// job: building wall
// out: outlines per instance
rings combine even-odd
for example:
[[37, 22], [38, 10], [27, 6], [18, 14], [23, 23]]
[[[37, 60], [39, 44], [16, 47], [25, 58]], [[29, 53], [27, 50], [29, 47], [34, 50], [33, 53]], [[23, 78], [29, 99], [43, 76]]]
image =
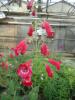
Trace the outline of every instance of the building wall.
[[67, 26], [66, 33], [65, 39], [66, 37], [65, 44], [65, 50], [69, 52], [75, 53], [75, 27], [72, 27], [68, 28]]
[[15, 38], [17, 34], [17, 26], [11, 25], [0, 25], [0, 48], [11, 48], [16, 45], [16, 38]]
[[15, 47], [17, 43], [18, 43], [23, 39], [26, 37], [27, 30], [28, 26], [24, 25], [0, 25], [0, 49], [3, 48], [11, 48]]
[[52, 51], [55, 51], [53, 50], [58, 51], [71, 53], [75, 53], [75, 27], [55, 27], [53, 28], [55, 32], [55, 38], [52, 40], [53, 42], [52, 41], [50, 45], [52, 46], [50, 46]]
[[65, 36], [66, 32], [65, 34], [66, 27], [57, 27], [59, 26], [55, 27], [57, 26], [53, 27], [53, 31], [55, 32], [55, 37], [54, 38], [49, 40], [49, 43], [51, 51], [62, 51], [63, 53], [64, 49], [64, 45], [65, 47], [64, 42]]
[[[66, 27], [60, 26], [53, 26], [53, 31], [55, 32], [55, 36], [52, 40], [52, 37], [51, 39], [47, 39], [47, 42], [49, 46], [51, 51], [58, 51], [65, 52], [63, 51], [68, 52], [74, 52], [75, 54], [75, 27], [73, 27], [69, 26], [71, 27], [64, 26]], [[11, 48], [15, 47], [17, 43], [19, 43], [22, 39], [27, 38], [27, 34], [28, 26], [30, 25], [0, 25], [0, 48]]]

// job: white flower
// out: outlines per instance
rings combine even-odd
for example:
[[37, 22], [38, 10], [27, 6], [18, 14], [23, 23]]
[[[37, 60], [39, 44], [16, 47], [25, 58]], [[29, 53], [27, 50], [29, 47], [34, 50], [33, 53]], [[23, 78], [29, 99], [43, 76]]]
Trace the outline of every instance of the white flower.
[[43, 77], [41, 77], [41, 80], [43, 80]]

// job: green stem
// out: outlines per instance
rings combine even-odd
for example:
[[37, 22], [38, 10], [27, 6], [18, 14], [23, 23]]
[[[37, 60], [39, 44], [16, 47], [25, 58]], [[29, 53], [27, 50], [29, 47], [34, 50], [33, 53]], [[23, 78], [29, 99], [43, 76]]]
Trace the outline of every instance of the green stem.
[[16, 92], [16, 91], [15, 89], [14, 94], [13, 100], [15, 100]]

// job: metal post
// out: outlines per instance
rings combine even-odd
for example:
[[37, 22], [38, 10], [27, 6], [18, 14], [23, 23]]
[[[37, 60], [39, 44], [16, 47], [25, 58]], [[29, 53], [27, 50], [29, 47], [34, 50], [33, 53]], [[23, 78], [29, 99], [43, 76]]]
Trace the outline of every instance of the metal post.
[[[46, 13], [48, 13], [48, 8], [49, 0], [47, 0], [46, 7]], [[48, 16], [47, 14], [47, 18], [48, 20]], [[50, 1], [51, 3], [51, 0]]]

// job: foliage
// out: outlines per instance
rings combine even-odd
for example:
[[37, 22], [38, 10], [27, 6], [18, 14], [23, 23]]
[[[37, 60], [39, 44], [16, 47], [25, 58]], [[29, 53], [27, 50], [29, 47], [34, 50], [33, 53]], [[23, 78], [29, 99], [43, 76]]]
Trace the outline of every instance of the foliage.
[[[30, 100], [38, 100], [38, 97], [41, 98], [41, 95], [43, 99], [48, 100], [68, 100], [70, 97], [70, 89], [71, 91], [71, 95], [74, 96], [75, 94], [74, 95], [75, 87], [75, 72], [74, 74], [75, 69], [75, 68], [74, 68], [67, 64], [63, 63], [61, 65], [61, 70], [59, 71], [50, 63], [48, 61], [49, 57], [50, 59], [54, 59], [58, 61], [60, 60], [58, 59], [62, 59], [61, 58], [60, 54], [55, 54], [57, 53], [53, 54], [55, 53], [48, 55], [50, 56], [46, 56], [46, 57], [42, 55], [39, 51], [33, 52], [35, 51], [31, 51], [23, 55], [20, 54], [19, 56], [15, 56], [14, 58], [9, 57], [9, 55], [11, 51], [12, 50], [8, 50], [8, 54], [1, 59], [1, 62], [6, 60], [7, 58], [8, 60], [8, 69], [0, 67], [0, 85], [2, 89], [2, 90], [0, 89], [1, 94], [0, 95], [0, 99], [3, 100], [11, 100], [12, 97], [13, 99], [14, 100], [22, 100], [24, 95], [28, 95], [29, 99]], [[33, 85], [30, 87], [26, 87], [22, 85], [21, 80], [18, 76], [16, 71], [18, 67], [20, 64], [25, 62], [29, 60], [29, 59], [33, 59], [32, 62], [32, 66], [33, 66], [32, 68], [33, 72], [32, 79]], [[48, 75], [45, 68], [46, 68], [45, 65], [47, 63], [49, 65], [54, 72], [53, 77], [48, 77]], [[39, 94], [40, 96], [40, 97], [38, 96]]]
[[[48, 58], [43, 56], [41, 53], [36, 51], [37, 52], [32, 51], [25, 54], [26, 55], [21, 55], [21, 54], [12, 58], [13, 57], [8, 56], [11, 54], [11, 50], [8, 50], [8, 54], [1, 59], [1, 62], [6, 61], [4, 62], [8, 64], [8, 66], [6, 67], [4, 66], [0, 67], [0, 86], [4, 88], [6, 88], [2, 91], [1, 92], [0, 96], [1, 100], [10, 100], [10, 98], [13, 98], [13, 100], [20, 100], [20, 98], [23, 99], [19, 96], [24, 95], [30, 94], [29, 95], [29, 100], [37, 100], [38, 98], [38, 94], [40, 93], [39, 89], [42, 88], [44, 88], [42, 87], [46, 84], [47, 80], [50, 80], [50, 76], [49, 79], [45, 69], [45, 65], [47, 62], [50, 66], [51, 65], [48, 61]], [[27, 87], [22, 85], [21, 78], [19, 78], [17, 74], [17, 70], [20, 64], [21, 64], [28, 61], [29, 59], [33, 59], [32, 62], [32, 69], [33, 73], [32, 78], [33, 85], [31, 87]], [[54, 76], [54, 77], [58, 77], [58, 72], [56, 72], [56, 70], [53, 66], [52, 64], [51, 68], [55, 71]], [[50, 59], [50, 56], [49, 57]]]
[[39, 87], [37, 86], [33, 88], [30, 92], [28, 96], [29, 98], [29, 100], [38, 100], [38, 97]]
[[[68, 78], [70, 86], [70, 97], [73, 98], [71, 97], [75, 96], [75, 69], [73, 63], [74, 62], [69, 61], [69, 63], [64, 65], [67, 67], [64, 69], [65, 76]], [[72, 64], [69, 64], [70, 63]]]
[[70, 88], [69, 81], [65, 76], [65, 74], [63, 77], [64, 72], [61, 77], [61, 75], [59, 75], [59, 78], [53, 78], [52, 80], [48, 80], [46, 86], [45, 84], [44, 90], [45, 100], [69, 100], [70, 94]]

